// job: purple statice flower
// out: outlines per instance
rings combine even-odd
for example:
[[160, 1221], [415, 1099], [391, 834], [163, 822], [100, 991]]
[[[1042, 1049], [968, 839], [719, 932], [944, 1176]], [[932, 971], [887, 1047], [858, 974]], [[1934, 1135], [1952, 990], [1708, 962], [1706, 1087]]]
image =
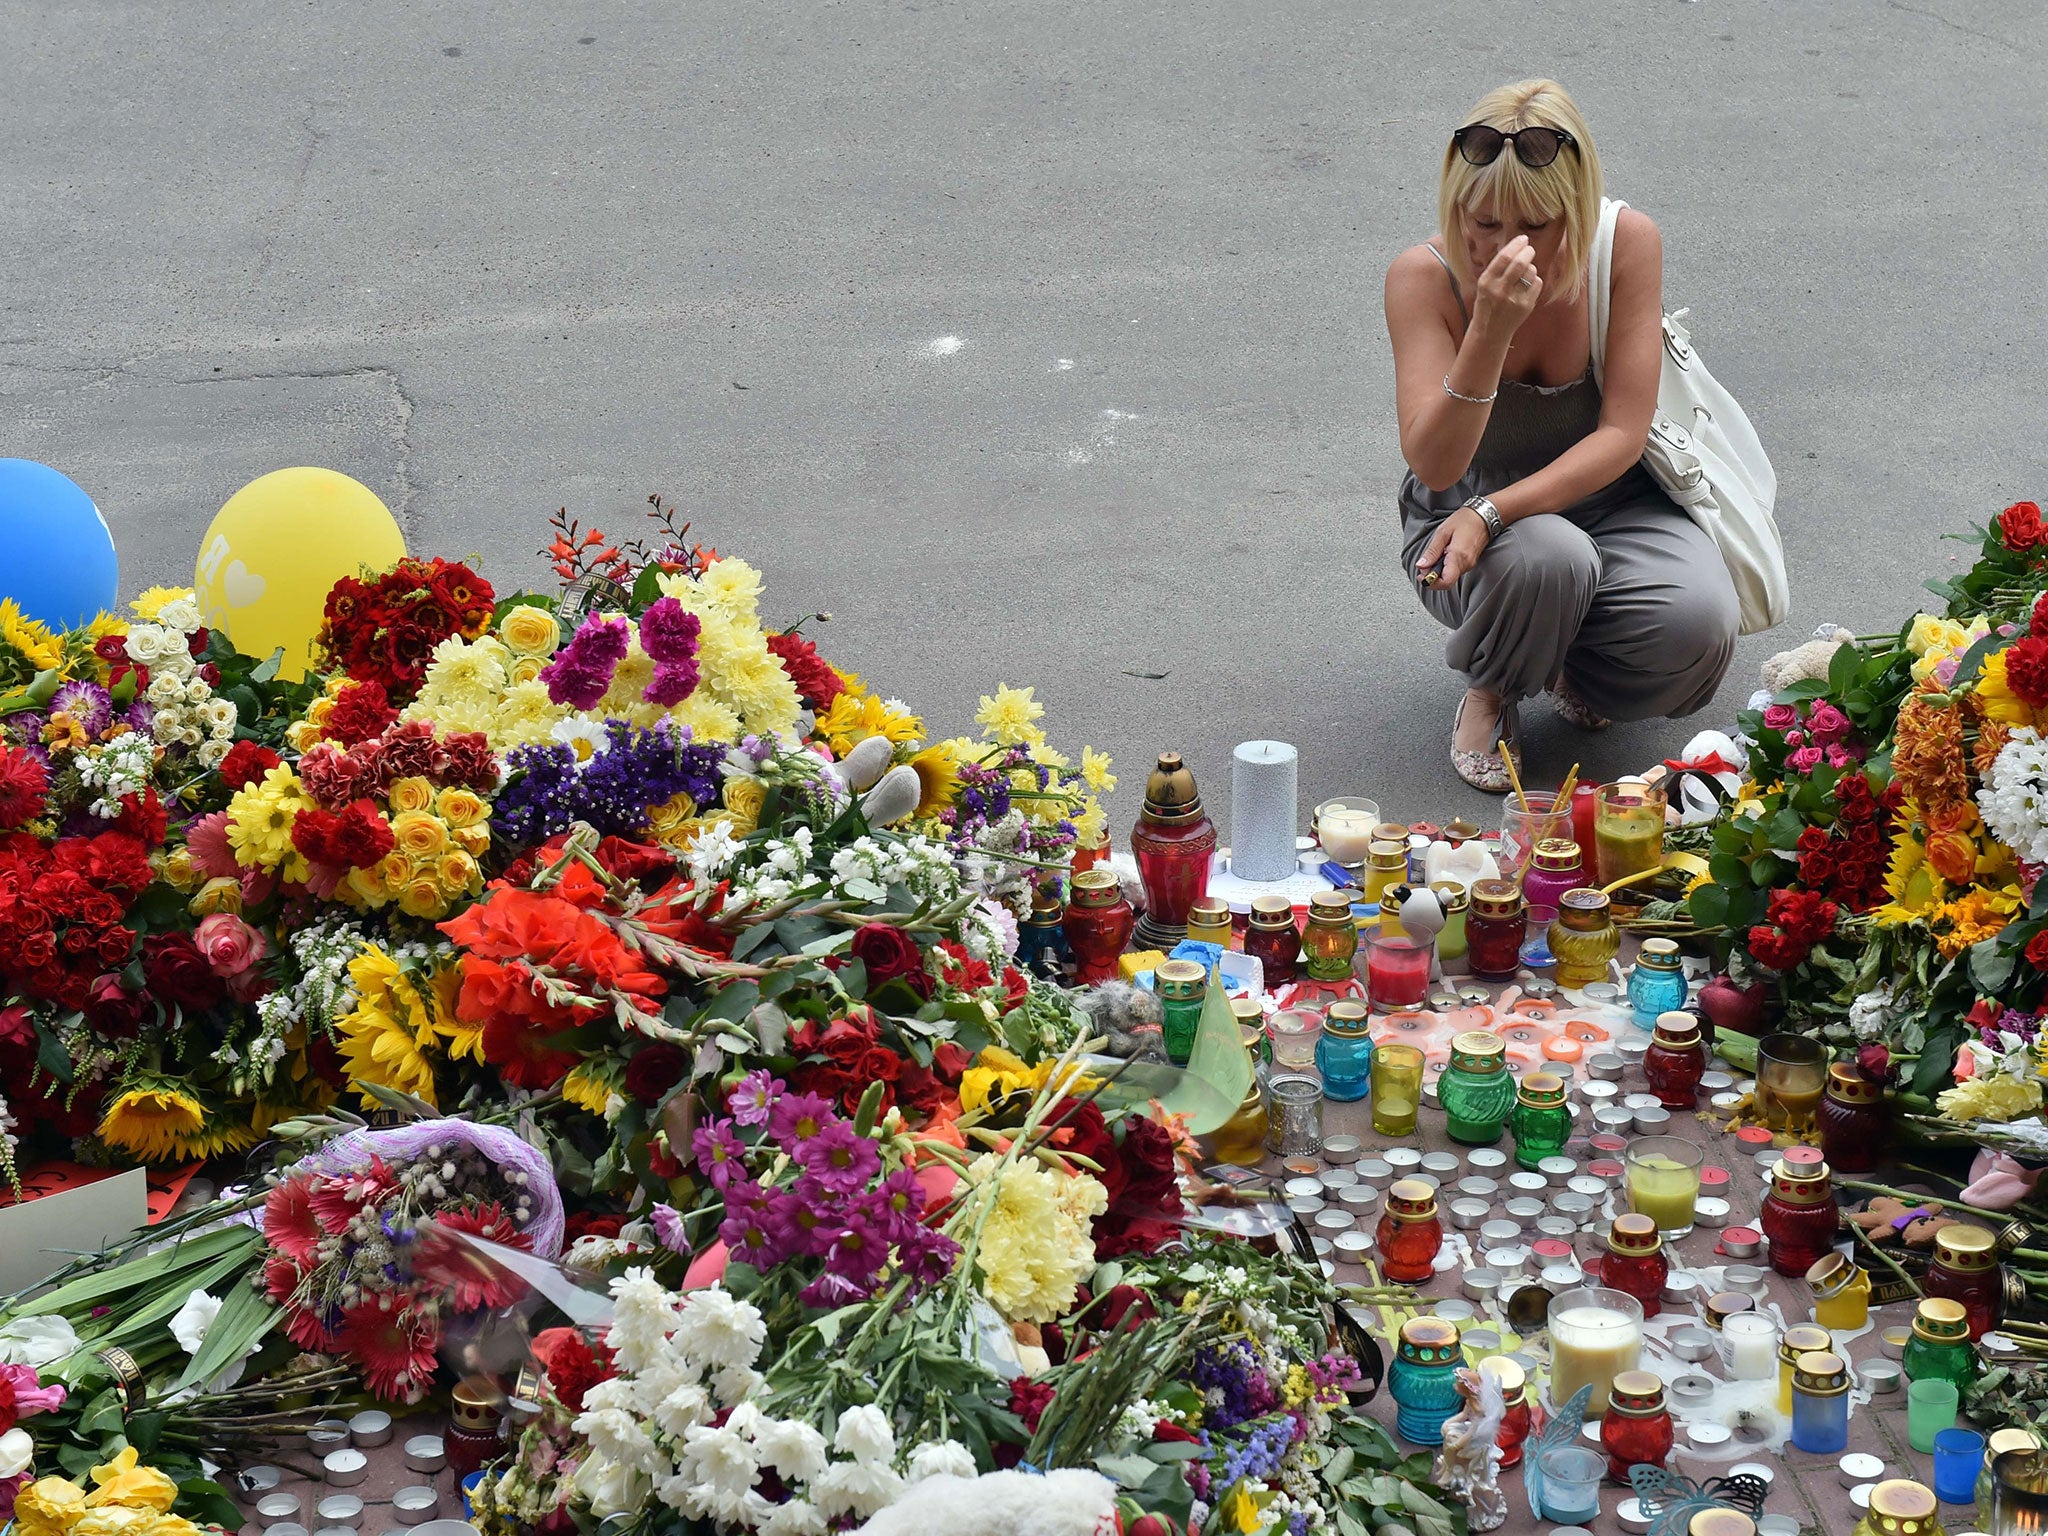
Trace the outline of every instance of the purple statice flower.
[[640, 638], [643, 651], [655, 662], [654, 672], [642, 695], [648, 701], [668, 708], [683, 702], [694, 692], [700, 678], [696, 652], [701, 626], [698, 616], [686, 612], [675, 598], [664, 596], [651, 605], [640, 618]]
[[766, 1269], [788, 1257], [772, 1220], [776, 1203], [774, 1193], [750, 1179], [740, 1178], [732, 1181], [725, 1190], [725, 1215], [718, 1234], [733, 1258], [759, 1269]]
[[1189, 1369], [1189, 1382], [1204, 1393], [1211, 1405], [1206, 1419], [1213, 1429], [1224, 1430], [1269, 1412], [1275, 1400], [1272, 1388], [1250, 1345], [1241, 1340], [1204, 1348], [1198, 1352]]
[[830, 1125], [839, 1119], [830, 1100], [818, 1095], [784, 1093], [771, 1108], [768, 1123], [769, 1134], [785, 1152], [798, 1157], [803, 1145], [820, 1135]]
[[98, 739], [105, 733], [113, 719], [111, 697], [107, 690], [92, 681], [74, 680], [60, 685], [50, 699], [51, 713], [63, 713], [82, 728], [90, 738]]
[[791, 1149], [794, 1157], [823, 1188], [837, 1195], [849, 1196], [865, 1190], [880, 1168], [880, 1157], [873, 1141], [857, 1132], [852, 1124], [842, 1119], [827, 1126], [815, 1137], [807, 1139]]
[[1247, 1478], [1265, 1481], [1276, 1477], [1293, 1442], [1295, 1425], [1291, 1417], [1283, 1415], [1254, 1425], [1242, 1443], [1227, 1446], [1222, 1464], [1217, 1474], [1218, 1481], [1227, 1486]]
[[1306, 1510], [1296, 1509], [1289, 1517], [1288, 1526], [1289, 1536], [1307, 1536], [1309, 1524], [1309, 1516]]
[[728, 1108], [734, 1121], [741, 1126], [758, 1127], [766, 1124], [773, 1106], [780, 1095], [786, 1091], [786, 1085], [764, 1068], [749, 1072], [734, 1088], [728, 1098]]
[[728, 1119], [717, 1119], [707, 1124], [698, 1126], [693, 1133], [692, 1144], [699, 1164], [714, 1187], [723, 1192], [735, 1178], [744, 1176], [746, 1147], [733, 1132], [733, 1122]]
[[532, 845], [568, 828], [576, 820], [588, 821], [601, 835], [636, 835], [646, 826], [648, 809], [687, 792], [698, 805], [713, 804], [719, 792], [718, 748], [690, 745], [685, 733], [664, 722], [649, 730], [636, 730], [628, 721], [607, 721], [607, 745], [579, 769], [573, 749], [562, 743], [516, 747], [507, 755], [508, 781], [493, 804], [494, 825], [516, 842]]
[[774, 754], [776, 743], [772, 738], [764, 738], [755, 734], [747, 734], [738, 745], [738, 750], [742, 753], [756, 766], [766, 763]]
[[622, 618], [609, 619], [594, 615], [586, 618], [570, 641], [537, 676], [547, 685], [552, 702], [585, 711], [594, 708], [608, 691], [613, 674], [630, 649], [628, 622]]
[[670, 1205], [658, 1202], [652, 1207], [651, 1220], [657, 1240], [671, 1252], [684, 1257], [690, 1256], [693, 1250], [686, 1233], [682, 1216]]

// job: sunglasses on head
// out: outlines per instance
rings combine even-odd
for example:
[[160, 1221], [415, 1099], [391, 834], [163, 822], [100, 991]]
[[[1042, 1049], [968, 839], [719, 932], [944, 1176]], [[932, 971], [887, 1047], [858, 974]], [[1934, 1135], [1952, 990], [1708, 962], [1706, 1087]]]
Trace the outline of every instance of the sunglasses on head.
[[1488, 166], [1497, 159], [1508, 141], [1513, 140], [1516, 154], [1522, 163], [1532, 168], [1541, 168], [1553, 163], [1564, 144], [1572, 144], [1576, 149], [1576, 141], [1569, 132], [1549, 127], [1531, 126], [1508, 133], [1483, 123], [1460, 127], [1453, 135], [1453, 143], [1467, 163], [1477, 166]]

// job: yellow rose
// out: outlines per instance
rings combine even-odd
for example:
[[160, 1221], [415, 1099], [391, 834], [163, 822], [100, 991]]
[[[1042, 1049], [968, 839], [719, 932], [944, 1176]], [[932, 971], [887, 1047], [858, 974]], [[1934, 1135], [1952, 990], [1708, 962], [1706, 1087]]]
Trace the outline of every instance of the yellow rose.
[[399, 896], [399, 904], [402, 911], [409, 915], [421, 918], [437, 918], [445, 915], [448, 903], [447, 898], [438, 882], [430, 875], [416, 877], [407, 883]]
[[476, 893], [481, 887], [479, 866], [469, 852], [451, 851], [440, 856], [435, 866], [435, 875], [444, 890], [451, 895]]
[[391, 827], [397, 849], [413, 861], [425, 861], [436, 857], [447, 849], [449, 828], [437, 817], [423, 811], [407, 810], [393, 818]]
[[529, 604], [522, 604], [509, 610], [499, 624], [498, 637], [516, 656], [537, 657], [553, 654], [560, 641], [560, 625], [554, 615], [542, 608]]
[[408, 777], [394, 781], [388, 792], [388, 800], [393, 812], [425, 812], [433, 805], [435, 793], [432, 785], [427, 779], [419, 777]]
[[760, 815], [767, 795], [767, 788], [760, 780], [749, 777], [734, 777], [726, 780], [724, 787], [724, 804], [737, 820], [745, 823], [744, 832], [758, 828]]
[[138, 1536], [205, 1536], [200, 1527], [184, 1517], [166, 1514], [157, 1516]]
[[200, 883], [200, 877], [188, 849], [180, 847], [161, 855], [159, 867], [162, 877], [178, 891], [189, 893]]
[[649, 825], [657, 836], [665, 836], [673, 833], [676, 829], [695, 815], [696, 811], [694, 800], [687, 792], [680, 792], [667, 801], [648, 810]]
[[446, 788], [441, 791], [437, 799], [436, 808], [438, 814], [450, 829], [458, 829], [476, 824], [489, 816], [489, 806], [473, 791], [462, 788]]
[[53, 1476], [39, 1479], [20, 1491], [15, 1503], [15, 1523], [22, 1536], [60, 1536], [71, 1528], [85, 1512], [86, 1498], [84, 1490], [67, 1478]]
[[521, 656], [515, 658], [508, 670], [508, 681], [512, 686], [536, 681], [546, 664], [546, 659], [538, 656]]
[[385, 905], [390, 899], [381, 863], [366, 869], [351, 869], [336, 893], [345, 901], [375, 908]]
[[157, 1519], [165, 1517], [153, 1514], [148, 1508], [132, 1507], [117, 1503], [110, 1503], [103, 1506], [89, 1509], [70, 1530], [70, 1536], [138, 1536]]
[[134, 1509], [147, 1509], [159, 1514], [168, 1513], [177, 1496], [177, 1486], [168, 1476], [154, 1468], [138, 1465], [139, 1458], [134, 1446], [127, 1446], [111, 1462], [93, 1467], [92, 1476], [97, 1487], [84, 1500], [88, 1509], [108, 1505], [119, 1505]]
[[304, 753], [323, 739], [323, 733], [320, 727], [306, 720], [298, 720], [287, 726], [285, 735], [287, 744], [300, 753]]
[[217, 877], [206, 881], [188, 903], [188, 909], [193, 917], [202, 917], [215, 913], [241, 914], [243, 902], [243, 892], [239, 881], [229, 877]]
[[324, 728], [335, 706], [335, 699], [323, 696], [312, 701], [307, 710], [306, 721], [313, 726]]
[[387, 896], [394, 898], [400, 895], [412, 877], [413, 863], [402, 853], [394, 849], [380, 860], [378, 867]]
[[487, 821], [476, 825], [454, 829], [452, 835], [455, 842], [472, 856], [480, 858], [490, 847], [490, 828]]

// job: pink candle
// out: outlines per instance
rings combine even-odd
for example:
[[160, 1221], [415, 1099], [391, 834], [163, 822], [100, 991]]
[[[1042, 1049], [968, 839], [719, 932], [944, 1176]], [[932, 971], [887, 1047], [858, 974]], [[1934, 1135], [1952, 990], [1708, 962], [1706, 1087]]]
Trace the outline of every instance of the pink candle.
[[1380, 1012], [1421, 1006], [1426, 996], [1434, 946], [1432, 941], [1373, 933], [1367, 935], [1368, 957], [1368, 979], [1371, 1007]]

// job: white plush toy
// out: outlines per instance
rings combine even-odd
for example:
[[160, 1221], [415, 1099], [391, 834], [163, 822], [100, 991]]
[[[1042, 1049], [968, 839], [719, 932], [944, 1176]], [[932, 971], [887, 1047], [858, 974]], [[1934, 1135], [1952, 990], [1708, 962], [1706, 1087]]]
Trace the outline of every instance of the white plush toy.
[[1727, 734], [1710, 730], [1699, 733], [1687, 743], [1680, 756], [1666, 761], [1664, 787], [1681, 824], [1700, 824], [1712, 821], [1723, 803], [1739, 794], [1746, 765], [1746, 750]]
[[1016, 1471], [995, 1471], [971, 1479], [939, 1474], [912, 1485], [901, 1499], [857, 1528], [858, 1536], [1013, 1536], [1104, 1536], [1115, 1531], [1115, 1485], [1095, 1471], [1065, 1468], [1041, 1475]]

